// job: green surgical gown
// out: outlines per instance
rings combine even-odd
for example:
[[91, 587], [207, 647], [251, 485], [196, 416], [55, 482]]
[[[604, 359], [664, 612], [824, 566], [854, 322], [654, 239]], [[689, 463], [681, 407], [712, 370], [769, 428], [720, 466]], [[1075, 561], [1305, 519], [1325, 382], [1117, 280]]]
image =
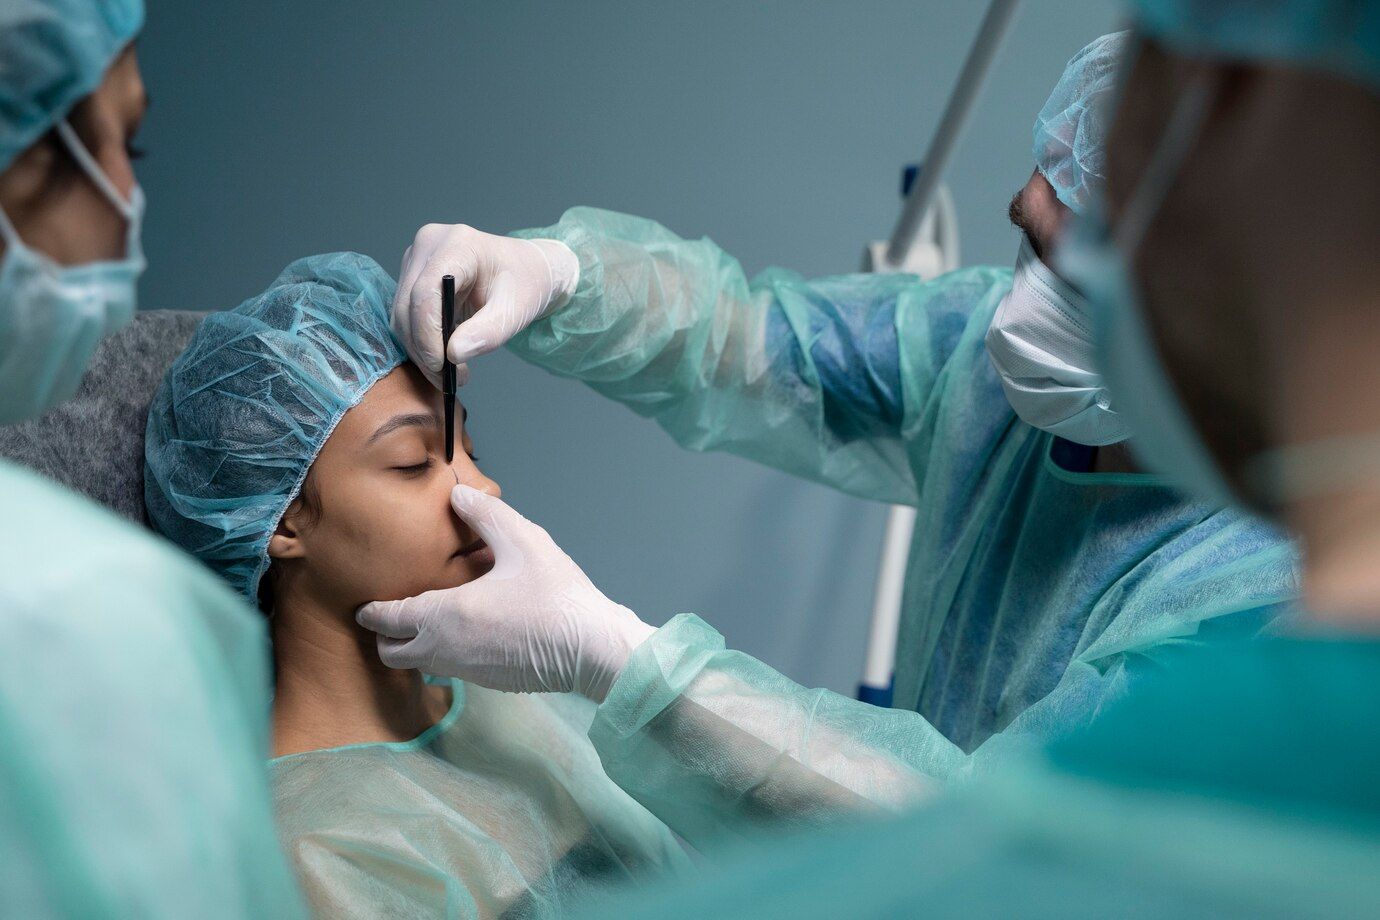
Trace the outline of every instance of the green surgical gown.
[[1069, 457], [1078, 449], [1017, 419], [984, 352], [984, 334], [1012, 276], [1007, 269], [972, 267], [926, 283], [907, 275], [852, 275], [811, 280], [773, 268], [749, 283], [739, 264], [708, 240], [684, 240], [649, 220], [578, 207], [554, 226], [518, 234], [564, 240], [580, 259], [581, 277], [571, 302], [514, 338], [512, 350], [537, 365], [573, 378], [653, 419], [687, 449], [728, 451], [866, 498], [917, 506], [897, 649], [894, 708], [882, 711], [827, 692], [804, 689], [750, 656], [725, 651], [719, 634], [691, 615], [675, 618], [640, 648], [601, 708], [590, 733], [612, 778], [697, 846], [756, 823], [817, 823], [843, 810], [895, 807], [1057, 730], [1089, 719], [1122, 689], [1126, 656], [1199, 640], [1203, 634], [1253, 635], [1297, 593], [1293, 551], [1273, 530], [1237, 512], [1189, 502], [1152, 475], [1096, 474]]
[[608, 779], [586, 735], [594, 705], [576, 697], [506, 694], [455, 681], [451, 709], [440, 722], [411, 742], [358, 744], [283, 756], [272, 761], [275, 804], [281, 835], [314, 913], [331, 917], [424, 917], [547, 918], [564, 916], [575, 902], [642, 879], [663, 879], [688, 868], [688, 858], [667, 828]]
[[1375, 918], [1380, 912], [1380, 642], [1272, 637], [1215, 648], [1180, 648], [1165, 652], [1152, 667], [1132, 666], [1133, 691], [1111, 705], [1101, 719], [1033, 756], [1020, 758], [913, 815], [742, 851], [730, 868], [636, 901], [606, 906], [590, 915], [632, 918], [767, 918], [1022, 917], [1081, 918]]
[[86, 499], [20, 467], [0, 461], [0, 555], [5, 571], [0, 612], [0, 914], [18, 917], [294, 917], [303, 915], [301, 900], [275, 836], [264, 758], [268, 747], [269, 657], [263, 618], [206, 569], [168, 545]]

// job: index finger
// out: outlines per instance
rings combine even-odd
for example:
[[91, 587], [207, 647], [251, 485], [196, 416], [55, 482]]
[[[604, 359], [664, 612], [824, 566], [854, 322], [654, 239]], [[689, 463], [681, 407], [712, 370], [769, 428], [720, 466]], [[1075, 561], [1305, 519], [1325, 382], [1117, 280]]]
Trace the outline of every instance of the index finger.
[[444, 275], [454, 275], [457, 303], [463, 303], [469, 296], [477, 274], [477, 255], [463, 246], [446, 247], [431, 255], [421, 269], [409, 295], [409, 322], [412, 341], [409, 352], [418, 363], [425, 363], [430, 370], [441, 371], [445, 346], [442, 340], [441, 315], [441, 280]]

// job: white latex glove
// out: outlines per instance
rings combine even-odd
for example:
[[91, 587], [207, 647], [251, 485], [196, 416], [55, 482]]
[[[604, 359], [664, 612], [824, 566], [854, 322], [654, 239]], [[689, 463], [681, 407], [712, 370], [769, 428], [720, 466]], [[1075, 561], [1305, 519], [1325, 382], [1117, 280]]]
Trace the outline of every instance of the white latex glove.
[[420, 229], [404, 255], [392, 311], [392, 328], [413, 362], [434, 382], [438, 382], [442, 365], [441, 334], [441, 278], [447, 274], [455, 276], [458, 326], [448, 345], [450, 359], [457, 364], [457, 380], [462, 383], [468, 379], [467, 360], [494, 351], [535, 320], [566, 304], [574, 293], [579, 279], [579, 261], [571, 249], [560, 241], [548, 239], [528, 240], [489, 234], [465, 225], [427, 224]]
[[356, 611], [359, 624], [377, 633], [380, 659], [391, 668], [419, 668], [428, 674], [456, 677], [498, 690], [524, 692], [577, 692], [601, 703], [635, 647], [656, 631], [628, 609], [606, 598], [540, 526], [534, 525], [497, 498], [459, 484], [451, 492], [452, 509], [486, 541], [496, 555], [493, 569], [477, 580], [458, 587], [434, 591], [403, 600], [368, 603]]

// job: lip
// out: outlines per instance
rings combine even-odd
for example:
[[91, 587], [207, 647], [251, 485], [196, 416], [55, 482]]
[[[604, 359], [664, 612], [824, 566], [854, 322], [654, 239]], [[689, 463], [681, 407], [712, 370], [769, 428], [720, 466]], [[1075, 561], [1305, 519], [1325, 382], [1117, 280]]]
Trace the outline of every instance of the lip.
[[494, 560], [492, 550], [482, 538], [476, 538], [473, 542], [461, 548], [453, 554], [453, 558], [460, 558], [468, 561], [481, 562], [486, 558], [490, 561]]

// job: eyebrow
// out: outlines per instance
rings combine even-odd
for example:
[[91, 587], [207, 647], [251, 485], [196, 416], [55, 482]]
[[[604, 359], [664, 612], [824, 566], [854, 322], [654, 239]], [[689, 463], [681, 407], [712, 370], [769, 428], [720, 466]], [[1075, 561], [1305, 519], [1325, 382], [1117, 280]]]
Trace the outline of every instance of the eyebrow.
[[404, 428], [422, 428], [435, 429], [439, 427], [440, 423], [439, 419], [432, 413], [407, 413], [394, 416], [378, 427], [365, 443], [366, 447], [386, 436]]

